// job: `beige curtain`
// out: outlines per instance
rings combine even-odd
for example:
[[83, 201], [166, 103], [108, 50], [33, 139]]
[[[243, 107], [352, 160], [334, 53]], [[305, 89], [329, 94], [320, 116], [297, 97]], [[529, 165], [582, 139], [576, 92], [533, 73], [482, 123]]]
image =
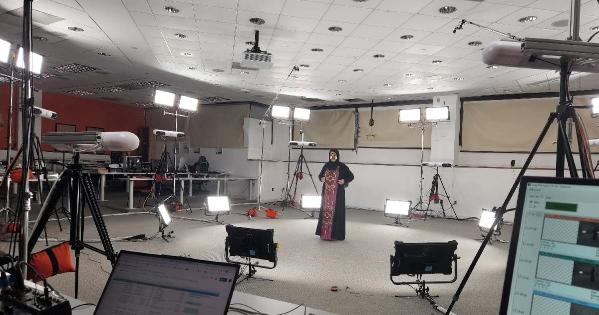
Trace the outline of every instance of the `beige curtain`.
[[[552, 111], [556, 108], [557, 100], [553, 98], [543, 98], [539, 99], [521, 99], [465, 102], [463, 106], [462, 139], [462, 150], [467, 151], [518, 152], [529, 152], [533, 146]], [[555, 152], [556, 126], [552, 125], [539, 149], [539, 152]]]
[[329, 148], [354, 149], [355, 119], [353, 108], [352, 110], [320, 110], [311, 112], [310, 120], [294, 128], [294, 140], [300, 140], [299, 130], [302, 129], [304, 131], [305, 141], [313, 141], [317, 143], [319, 148]]
[[[399, 124], [398, 119], [399, 109], [386, 110], [373, 111], [373, 118], [375, 122], [374, 126], [369, 127], [370, 111], [361, 111], [359, 120], [360, 122], [360, 131], [358, 145], [360, 147], [404, 148], [421, 148], [421, 129], [413, 126], [411, 127], [407, 124]], [[429, 125], [424, 131], [424, 148], [430, 148], [431, 132], [431, 128]]]
[[187, 128], [187, 135], [189, 138], [190, 149], [223, 147], [224, 148], [240, 148], [244, 147], [244, 118], [249, 117], [250, 110], [247, 104], [239, 105], [221, 105], [201, 106], [198, 112], [190, 116]]

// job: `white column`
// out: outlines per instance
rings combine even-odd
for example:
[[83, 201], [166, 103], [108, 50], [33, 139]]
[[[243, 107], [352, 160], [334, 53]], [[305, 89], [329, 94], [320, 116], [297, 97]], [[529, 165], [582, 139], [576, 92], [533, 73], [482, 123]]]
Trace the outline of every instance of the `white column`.
[[437, 126], [432, 128], [431, 141], [431, 151], [430, 160], [436, 162], [447, 162], [453, 165], [457, 163], [457, 159], [459, 151], [459, 138], [460, 116], [460, 109], [461, 103], [458, 94], [452, 94], [454, 95], [438, 96], [434, 97], [433, 102], [433, 107], [440, 107], [445, 106], [449, 107], [450, 120], [448, 121], [438, 122]]

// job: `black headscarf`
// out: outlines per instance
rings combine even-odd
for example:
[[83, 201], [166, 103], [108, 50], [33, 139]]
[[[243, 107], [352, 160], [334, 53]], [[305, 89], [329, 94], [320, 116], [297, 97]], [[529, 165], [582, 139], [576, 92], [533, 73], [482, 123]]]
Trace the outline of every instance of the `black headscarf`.
[[[339, 151], [336, 149], [330, 149], [328, 154], [329, 156], [329, 160], [326, 164], [325, 167], [328, 169], [333, 169], [337, 168], [340, 164], [340, 158]], [[330, 160], [330, 154], [331, 152], [335, 152], [337, 156], [337, 160], [334, 162]]]

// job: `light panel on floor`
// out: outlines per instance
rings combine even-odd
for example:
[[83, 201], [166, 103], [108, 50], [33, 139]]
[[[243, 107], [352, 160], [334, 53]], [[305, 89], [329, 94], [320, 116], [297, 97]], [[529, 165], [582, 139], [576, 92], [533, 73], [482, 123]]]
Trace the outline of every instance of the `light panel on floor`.
[[385, 203], [384, 212], [386, 216], [390, 216], [391, 217], [395, 216], [404, 215], [406, 216], [409, 215], [409, 211], [411, 207], [411, 201], [394, 200], [388, 199], [387, 199]]
[[304, 209], [320, 209], [321, 205], [321, 200], [322, 200], [321, 196], [315, 195], [302, 195], [301, 200], [301, 207]]
[[166, 226], [168, 226], [171, 222], [171, 218], [169, 213], [164, 204], [160, 204], [158, 207], [158, 212], [160, 221]]
[[496, 217], [496, 212], [485, 210], [483, 210], [479, 221], [479, 227], [482, 228], [486, 229], [490, 229], [494, 222]]
[[230, 206], [229, 197], [227, 196], [208, 196], [207, 198], [208, 210], [211, 213], [222, 213], [229, 212], [230, 210]]

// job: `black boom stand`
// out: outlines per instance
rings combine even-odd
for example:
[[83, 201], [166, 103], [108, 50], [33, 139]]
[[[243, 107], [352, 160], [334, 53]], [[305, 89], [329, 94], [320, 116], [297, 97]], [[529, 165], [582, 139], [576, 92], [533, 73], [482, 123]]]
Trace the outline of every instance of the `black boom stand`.
[[[50, 191], [41, 209], [32, 231], [31, 235], [28, 241], [28, 252], [32, 251], [55, 208], [64, 193], [68, 190], [70, 198], [71, 211], [70, 216], [70, 235], [69, 242], [72, 248], [75, 252], [76, 263], [75, 280], [75, 298], [78, 298], [78, 292], [80, 256], [81, 250], [86, 248], [106, 256], [113, 266], [116, 262], [116, 255], [113, 247], [100, 209], [97, 201], [93, 183], [89, 174], [83, 172], [79, 152], [75, 152], [73, 156], [73, 163], [68, 165]], [[103, 247], [103, 250], [90, 245], [84, 241], [84, 210], [86, 203], [90, 211]]]
[[[489, 242], [494, 233], [496, 227], [502, 219], [504, 214], [510, 210], [507, 207], [537, 151], [551, 126], [555, 122], [557, 122], [558, 132], [557, 137], [556, 164], [555, 173], [556, 177], [560, 178], [564, 177], [565, 169], [565, 163], [567, 163], [570, 177], [575, 178], [579, 177], [569, 139], [566, 126], [569, 118], [576, 122], [580, 120], [572, 103], [573, 102], [569, 92], [569, 80], [572, 68], [576, 58], [572, 56], [562, 56], [560, 59], [560, 80], [559, 103], [555, 111], [550, 114], [548, 119], [537, 140], [533, 147], [502, 205], [498, 210], [495, 220], [489, 230], [475, 256], [458, 288], [446, 313], [449, 314], [458, 300], [466, 284], [481, 256], [486, 246]], [[577, 131], [576, 136], [579, 147], [582, 178], [594, 178], [592, 164], [588, 155], [583, 154], [583, 148], [589, 145], [584, 136], [585, 132], [583, 128], [579, 129], [577, 124]], [[569, 39], [575, 41], [580, 41], [578, 32], [580, 13], [580, 0], [572, 0], [571, 25], [571, 34]]]

